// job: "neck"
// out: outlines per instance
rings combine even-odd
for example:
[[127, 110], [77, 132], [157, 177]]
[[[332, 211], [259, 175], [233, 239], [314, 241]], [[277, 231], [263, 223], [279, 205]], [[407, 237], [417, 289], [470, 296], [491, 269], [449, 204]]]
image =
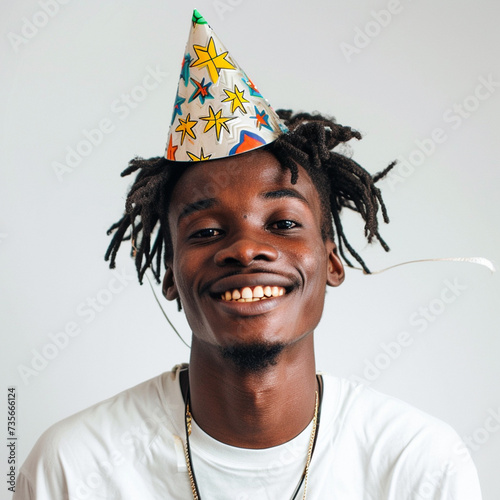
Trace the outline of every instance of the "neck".
[[218, 349], [193, 337], [189, 373], [191, 412], [197, 424], [208, 434], [214, 438], [229, 445], [246, 448], [266, 448], [278, 445], [291, 440], [307, 427], [313, 417], [315, 402], [315, 393], [317, 388], [313, 338], [312, 333], [292, 345], [286, 346], [280, 354], [276, 363], [258, 371], [244, 370], [222, 356]]

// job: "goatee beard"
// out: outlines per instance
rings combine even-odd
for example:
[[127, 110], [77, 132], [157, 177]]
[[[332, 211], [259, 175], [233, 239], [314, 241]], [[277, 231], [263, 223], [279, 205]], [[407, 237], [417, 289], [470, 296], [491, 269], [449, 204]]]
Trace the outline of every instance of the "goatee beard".
[[242, 371], [250, 373], [254, 373], [262, 371], [277, 364], [277, 360], [285, 345], [281, 343], [274, 343], [270, 344], [264, 343], [255, 343], [253, 344], [243, 344], [220, 348], [223, 357], [233, 363]]

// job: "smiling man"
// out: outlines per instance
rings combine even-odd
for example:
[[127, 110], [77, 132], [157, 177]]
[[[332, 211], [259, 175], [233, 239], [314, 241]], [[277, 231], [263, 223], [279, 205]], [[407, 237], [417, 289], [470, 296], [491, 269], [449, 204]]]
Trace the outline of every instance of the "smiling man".
[[430, 499], [477, 500], [481, 498], [476, 471], [465, 446], [453, 430], [445, 424], [397, 400], [357, 384], [317, 372], [314, 351], [314, 331], [322, 316], [326, 286], [338, 287], [344, 279], [342, 259], [349, 265], [348, 253], [368, 272], [362, 259], [347, 241], [340, 218], [341, 209], [346, 206], [362, 215], [368, 242], [375, 238], [387, 249], [378, 231], [378, 213], [388, 220], [376, 181], [390, 169], [373, 176], [355, 162], [333, 151], [336, 146], [360, 135], [324, 116], [279, 111], [275, 113], [196, 10], [179, 82], [165, 158], [133, 159], [124, 175], [139, 171], [128, 195], [125, 214], [109, 231], [115, 232], [106, 256], [113, 268], [117, 252], [124, 241], [131, 240], [140, 282], [148, 268], [163, 285], [163, 294], [183, 309], [192, 331], [190, 361], [61, 422], [43, 434], [21, 471], [15, 499], [235, 499], [306, 499], [379, 500]]
[[[172, 239], [172, 260], [164, 278], [165, 296], [171, 300], [180, 298], [193, 333], [191, 350], [190, 395], [197, 424], [217, 440], [235, 446], [249, 448], [265, 448], [289, 441], [309, 424], [315, 403], [316, 380], [314, 360], [313, 332], [321, 317], [326, 283], [337, 286], [343, 279], [343, 270], [332, 241], [322, 237], [321, 205], [316, 188], [304, 170], [300, 167], [297, 184], [290, 184], [290, 173], [283, 170], [275, 157], [267, 151], [259, 149], [242, 156], [209, 162], [189, 168], [179, 181], [173, 193], [168, 218]], [[209, 199], [193, 199], [192, 194], [214, 183], [214, 173], [233, 174], [236, 180]]]

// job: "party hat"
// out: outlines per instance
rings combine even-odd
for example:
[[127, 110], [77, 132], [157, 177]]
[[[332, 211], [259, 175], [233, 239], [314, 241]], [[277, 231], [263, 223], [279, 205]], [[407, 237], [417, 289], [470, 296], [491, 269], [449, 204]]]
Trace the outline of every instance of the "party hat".
[[270, 143], [287, 130], [274, 110], [230, 54], [200, 13], [194, 9], [192, 20], [192, 24], [183, 60], [168, 139], [165, 158], [175, 161], [196, 161], [222, 158], [246, 152], [263, 146]]

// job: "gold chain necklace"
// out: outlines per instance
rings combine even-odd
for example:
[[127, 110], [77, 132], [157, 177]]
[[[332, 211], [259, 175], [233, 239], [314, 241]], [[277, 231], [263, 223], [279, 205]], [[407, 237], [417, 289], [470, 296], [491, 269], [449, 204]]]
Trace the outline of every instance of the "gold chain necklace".
[[[305, 467], [303, 473], [293, 494], [290, 500], [295, 500], [303, 482], [304, 484], [304, 490], [302, 500], [306, 499], [308, 477], [310, 464], [316, 441], [320, 410], [320, 397], [317, 390], [315, 392], [315, 406], [312, 424], [312, 429], [308, 447], [307, 457]], [[185, 459], [192, 492], [194, 500], [201, 500], [196, 481], [192, 464], [189, 441], [189, 437], [192, 429], [192, 416], [190, 411], [189, 396], [189, 391], [186, 397], [185, 417], [186, 441], [184, 448]], [[322, 387], [321, 380], [319, 377], [319, 381], [320, 391]]]

